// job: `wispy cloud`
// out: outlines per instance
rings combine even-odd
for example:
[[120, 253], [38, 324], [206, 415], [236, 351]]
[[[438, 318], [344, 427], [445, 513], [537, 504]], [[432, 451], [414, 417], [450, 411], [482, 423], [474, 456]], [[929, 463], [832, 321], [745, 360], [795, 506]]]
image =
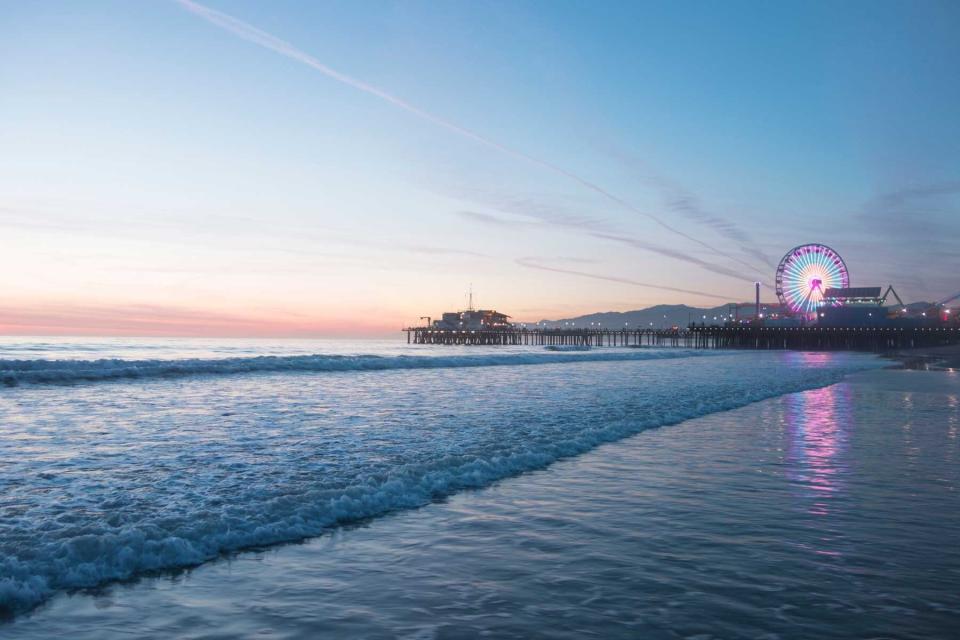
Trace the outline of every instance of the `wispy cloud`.
[[479, 252], [469, 250], [419, 245], [403, 245], [399, 248], [410, 252], [424, 255], [455, 256], [481, 258], [488, 258], [489, 255]]
[[885, 247], [878, 275], [889, 281], [912, 297], [921, 297], [933, 300], [944, 298], [960, 289], [960, 282], [956, 275], [960, 269], [960, 253], [957, 246], [957, 239], [960, 235], [960, 179], [928, 184], [912, 185], [883, 192], [868, 200], [854, 218], [869, 241], [864, 243], [863, 250], [865, 254], [875, 254], [878, 242]]
[[938, 237], [945, 231], [955, 231], [960, 225], [952, 225], [945, 223], [946, 219], [957, 220], [954, 216], [960, 209], [960, 180], [932, 184], [911, 186], [882, 193], [867, 202], [859, 217], [863, 220], [883, 226], [884, 230], [924, 237]]
[[455, 213], [471, 222], [476, 222], [486, 225], [500, 227], [529, 226], [538, 226], [538, 223], [522, 220], [512, 220], [487, 213], [470, 210], [460, 210]]
[[742, 281], [752, 283], [758, 280], [756, 278], [725, 266], [707, 261], [690, 254], [659, 245], [652, 244], [627, 235], [599, 232], [591, 232], [587, 234], [595, 238], [619, 243], [635, 249], [649, 252], [688, 263], [709, 271], [715, 273]]
[[604, 231], [613, 230], [617, 228], [604, 218], [572, 208], [568, 205], [533, 197], [507, 193], [501, 190], [493, 190], [462, 187], [448, 190], [443, 194], [484, 206], [512, 216], [510, 220], [499, 219], [486, 213], [469, 210], [460, 214], [483, 222], [497, 223], [504, 222], [514, 225], [533, 222], [538, 226], [551, 225], [584, 231], [590, 229]]
[[513, 157], [541, 167], [566, 178], [629, 211], [652, 221], [662, 228], [719, 255], [753, 269], [753, 265], [701, 239], [687, 233], [648, 211], [643, 210], [594, 182], [554, 163], [519, 150], [471, 130], [413, 104], [380, 88], [336, 70], [285, 41], [234, 17], [189, 0], [174, 0], [184, 8], [214, 25], [243, 39], [301, 63], [332, 79], [378, 98], [446, 130]]
[[606, 148], [607, 153], [629, 170], [631, 176], [657, 192], [668, 210], [696, 223], [706, 227], [727, 239], [737, 243], [741, 251], [746, 255], [756, 259], [768, 267], [775, 267], [776, 263], [757, 245], [749, 233], [728, 217], [706, 209], [697, 195], [690, 190], [656, 172], [644, 162], [624, 150], [615, 148]]
[[592, 273], [547, 264], [551, 260], [535, 257], [525, 257], [516, 259], [517, 264], [526, 268], [588, 278], [592, 279], [632, 285], [647, 288], [688, 294], [722, 300], [731, 300], [731, 297], [718, 294], [644, 282], [629, 278]]
[[[211, 238], [221, 243], [226, 235], [230, 236], [234, 247], [242, 247], [259, 252], [281, 253], [313, 258], [357, 262], [371, 262], [375, 258], [330, 251], [331, 246], [369, 249], [374, 252], [406, 253], [421, 256], [456, 256], [487, 259], [487, 254], [470, 249], [382, 240], [352, 233], [347, 230], [260, 220], [253, 217], [206, 214], [202, 217], [166, 212], [144, 212], [134, 216], [109, 217], [85, 215], [81, 218], [71, 214], [69, 204], [57, 208], [0, 206], [0, 233], [4, 228], [116, 239], [165, 243], [172, 246], [210, 246]], [[308, 244], [325, 247], [324, 252]]]
[[55, 335], [208, 336], [212, 335], [245, 337], [266, 336], [283, 336], [354, 335], [376, 332], [384, 333], [394, 328], [385, 323], [378, 324], [356, 319], [328, 318], [289, 313], [278, 313], [275, 308], [258, 314], [255, 310], [244, 314], [153, 304], [98, 304], [36, 303], [32, 304], [0, 305], [0, 333], [11, 335]]
[[469, 210], [456, 212], [462, 217], [482, 224], [501, 227], [513, 227], [562, 228], [574, 231], [579, 235], [617, 243], [638, 250], [681, 261], [712, 272], [746, 282], [754, 283], [757, 278], [726, 266], [708, 261], [683, 251], [669, 247], [648, 242], [618, 231], [603, 221], [568, 211], [563, 208], [527, 198], [512, 198], [500, 195], [486, 193], [481, 196], [482, 204], [524, 217], [520, 219], [510, 219], [488, 213]]

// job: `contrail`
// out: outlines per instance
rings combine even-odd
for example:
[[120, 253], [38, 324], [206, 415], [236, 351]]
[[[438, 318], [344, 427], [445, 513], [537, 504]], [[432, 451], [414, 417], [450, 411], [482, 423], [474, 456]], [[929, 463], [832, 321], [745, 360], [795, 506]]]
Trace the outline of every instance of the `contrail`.
[[298, 49], [291, 44], [234, 17], [189, 0], [175, 0], [182, 7], [205, 20], [246, 40], [302, 63], [337, 81], [374, 96], [432, 123], [481, 144], [511, 156], [542, 167], [567, 178], [617, 204], [627, 210], [650, 219], [663, 228], [726, 258], [742, 264], [752, 270], [756, 270], [754, 266], [674, 227], [660, 218], [638, 208], [593, 182], [557, 165], [500, 143], [418, 107], [377, 87], [342, 73], [324, 64], [312, 56]]
[[589, 278], [599, 280], [628, 284], [642, 287], [689, 294], [729, 301], [730, 297], [710, 293], [643, 282], [628, 278], [598, 274], [543, 265], [538, 263], [536, 258], [529, 257], [527, 258], [518, 258], [515, 262], [521, 266], [528, 268]]

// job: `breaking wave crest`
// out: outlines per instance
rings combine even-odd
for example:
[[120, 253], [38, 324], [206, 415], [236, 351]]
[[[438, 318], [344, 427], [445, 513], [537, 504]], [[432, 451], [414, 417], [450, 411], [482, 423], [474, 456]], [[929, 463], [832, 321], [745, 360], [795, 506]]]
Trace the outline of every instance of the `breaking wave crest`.
[[663, 350], [636, 349], [628, 352], [556, 353], [534, 352], [528, 353], [436, 356], [324, 355], [272, 356], [206, 359], [153, 360], [98, 359], [94, 360], [0, 360], [0, 383], [7, 386], [26, 384], [69, 384], [128, 379], [168, 378], [198, 375], [228, 375], [232, 374], [365, 371], [549, 364], [585, 361], [627, 361], [683, 358], [708, 355], [716, 352], [681, 349]]
[[[537, 388], [518, 395], [518, 380], [530, 379], [527, 373], [492, 371], [466, 381], [413, 375], [386, 390], [374, 380], [368, 393], [319, 376], [297, 383], [249, 381], [237, 384], [237, 405], [255, 413], [234, 416], [215, 407], [223, 398], [142, 390], [130, 397], [112, 393], [107, 403], [96, 389], [75, 389], [68, 397], [47, 399], [74, 413], [43, 431], [57, 405], [32, 407], [40, 422], [24, 431], [47, 439], [56, 456], [26, 452], [0, 473], [0, 484], [11, 491], [0, 500], [0, 616], [26, 611], [64, 590], [93, 587], [149, 572], [194, 566], [233, 551], [305, 539], [322, 534], [334, 526], [420, 506], [465, 489], [478, 488], [653, 428], [669, 425], [776, 396], [832, 384], [851, 372], [880, 365], [863, 357], [802, 363], [772, 354], [745, 356], [618, 366], [598, 377], [596, 371], [548, 372], [538, 377]], [[556, 362], [558, 357], [467, 357], [352, 359], [311, 358], [259, 360], [195, 363], [188, 371], [324, 370]], [[173, 364], [128, 363], [104, 365], [85, 362], [71, 380], [81, 380], [111, 367], [131, 367], [161, 375]], [[639, 354], [608, 354], [603, 360], [665, 357]], [[14, 452], [14, 437], [0, 447], [0, 456]], [[104, 402], [103, 414], [90, 412]]]

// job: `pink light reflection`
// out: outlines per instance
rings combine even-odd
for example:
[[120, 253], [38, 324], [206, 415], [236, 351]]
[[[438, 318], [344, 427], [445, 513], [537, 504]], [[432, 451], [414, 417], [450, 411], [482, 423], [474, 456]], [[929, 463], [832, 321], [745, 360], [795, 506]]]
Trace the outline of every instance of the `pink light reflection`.
[[788, 449], [789, 477], [798, 485], [805, 489], [804, 494], [814, 499], [807, 512], [824, 517], [830, 513], [831, 501], [843, 488], [843, 477], [847, 471], [845, 451], [850, 424], [850, 389], [848, 385], [839, 384], [792, 395], [787, 398], [786, 420], [789, 438]]

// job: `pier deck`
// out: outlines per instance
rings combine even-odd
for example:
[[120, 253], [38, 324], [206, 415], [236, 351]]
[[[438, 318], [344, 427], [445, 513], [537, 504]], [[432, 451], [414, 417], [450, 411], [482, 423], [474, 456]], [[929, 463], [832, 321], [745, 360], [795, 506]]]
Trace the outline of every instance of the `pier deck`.
[[405, 329], [408, 344], [474, 345], [587, 346], [624, 346], [628, 347], [655, 346], [698, 348], [825, 350], [883, 351], [960, 344], [960, 327], [731, 327], [706, 326], [680, 329], [549, 329], [445, 330], [426, 327], [410, 327]]

